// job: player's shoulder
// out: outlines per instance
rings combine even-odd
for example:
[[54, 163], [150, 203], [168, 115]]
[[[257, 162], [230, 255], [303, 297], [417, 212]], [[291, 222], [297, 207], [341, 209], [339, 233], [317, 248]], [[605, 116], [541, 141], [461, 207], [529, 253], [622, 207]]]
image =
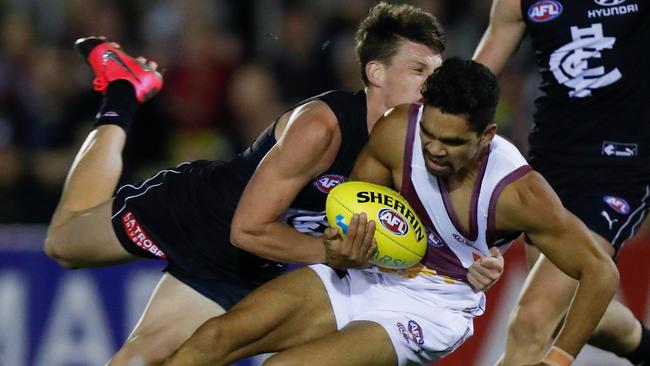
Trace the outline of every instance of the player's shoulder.
[[501, 197], [507, 203], [517, 204], [522, 202], [525, 203], [532, 199], [534, 199], [539, 192], [545, 190], [548, 186], [544, 178], [537, 172], [531, 169], [517, 179], [511, 181], [503, 190]]
[[300, 105], [293, 109], [290, 113], [288, 123], [292, 130], [312, 130], [313, 133], [324, 132], [329, 132], [338, 130], [338, 118], [330, 106], [325, 102], [318, 99], [314, 99]]
[[373, 128], [368, 146], [375, 156], [379, 157], [385, 162], [390, 161], [394, 163], [400, 161], [403, 155], [408, 127], [408, 122], [410, 105], [400, 105], [386, 112], [377, 122]]
[[387, 118], [391, 119], [408, 120], [408, 117], [412, 108], [418, 108], [421, 106], [418, 104], [402, 104], [388, 110], [384, 115]]
[[410, 112], [413, 104], [403, 104], [390, 109], [378, 120], [373, 129], [372, 135], [378, 135], [382, 136], [386, 135], [389, 137], [399, 138], [405, 135], [408, 127]]
[[319, 100], [326, 104], [333, 112], [336, 115], [340, 118], [343, 116], [347, 116], [357, 114], [365, 114], [366, 106], [366, 96], [365, 91], [361, 90], [354, 92], [339, 90], [331, 90], [315, 96], [307, 100]]
[[501, 223], [499, 229], [521, 230], [524, 231], [531, 225], [540, 220], [548, 220], [557, 207], [562, 207], [559, 199], [545, 179], [537, 172], [533, 170], [528, 170], [522, 175], [508, 184], [503, 190], [500, 195], [497, 202], [496, 209], [497, 221]]
[[365, 116], [365, 91], [351, 92], [332, 90], [309, 98], [299, 102], [286, 112], [278, 119], [276, 127], [276, 138], [280, 139], [284, 136], [298, 136], [298, 139], [304, 139], [303, 143], [312, 143], [319, 140], [323, 142], [340, 140], [342, 123], [361, 115]]
[[360, 99], [365, 100], [365, 94], [363, 90], [353, 92], [349, 91], [341, 90], [330, 90], [323, 93], [317, 95], [309, 99], [316, 99], [321, 100], [327, 103], [331, 102], [334, 103], [355, 103]]

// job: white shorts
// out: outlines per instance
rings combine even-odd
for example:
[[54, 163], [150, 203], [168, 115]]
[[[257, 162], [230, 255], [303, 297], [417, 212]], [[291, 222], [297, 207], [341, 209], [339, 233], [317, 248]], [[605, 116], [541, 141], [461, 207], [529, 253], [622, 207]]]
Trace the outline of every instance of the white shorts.
[[484, 297], [483, 293], [476, 293], [466, 284], [433, 275], [406, 278], [393, 273], [385, 273], [376, 268], [359, 270], [353, 269], [347, 271], [347, 275], [342, 278], [332, 269], [324, 264], [308, 266], [316, 272], [324, 284], [331, 303], [339, 330], [352, 321], [370, 321], [380, 324], [388, 333], [398, 358], [398, 365], [425, 365], [439, 359], [452, 352], [473, 334], [473, 318], [483, 313]]

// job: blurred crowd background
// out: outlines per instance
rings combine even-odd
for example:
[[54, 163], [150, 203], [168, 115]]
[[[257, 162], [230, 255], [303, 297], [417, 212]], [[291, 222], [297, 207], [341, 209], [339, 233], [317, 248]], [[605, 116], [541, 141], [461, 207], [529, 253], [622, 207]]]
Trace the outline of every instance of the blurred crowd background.
[[[130, 132], [125, 153], [124, 181], [133, 182], [144, 179], [159, 169], [194, 159], [227, 159], [246, 148], [262, 129], [279, 114], [301, 99], [332, 89], [356, 90], [363, 87], [354, 49], [354, 30], [376, 1], [364, 0], [31, 0], [0, 0], [0, 223], [47, 223], [55, 207], [67, 171], [79, 146], [91, 128], [101, 97], [91, 87], [92, 73], [71, 47], [77, 38], [90, 35], [102, 35], [119, 42], [132, 56], [144, 55], [157, 61], [164, 71], [165, 86], [161, 94], [142, 107]], [[501, 101], [497, 114], [499, 132], [512, 140], [525, 152], [537, 82], [531, 51], [521, 49], [501, 78]], [[491, 0], [428, 0], [407, 2], [432, 12], [438, 17], [447, 32], [448, 48], [446, 55], [470, 58], [488, 22]]]

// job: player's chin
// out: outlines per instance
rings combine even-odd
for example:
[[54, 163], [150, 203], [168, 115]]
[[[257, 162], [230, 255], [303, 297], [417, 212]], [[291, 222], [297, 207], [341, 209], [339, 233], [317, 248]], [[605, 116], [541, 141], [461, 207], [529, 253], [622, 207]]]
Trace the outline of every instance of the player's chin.
[[453, 174], [453, 170], [451, 166], [449, 165], [438, 165], [427, 159], [426, 163], [426, 167], [429, 173], [430, 173], [435, 176], [442, 177], [449, 176]]

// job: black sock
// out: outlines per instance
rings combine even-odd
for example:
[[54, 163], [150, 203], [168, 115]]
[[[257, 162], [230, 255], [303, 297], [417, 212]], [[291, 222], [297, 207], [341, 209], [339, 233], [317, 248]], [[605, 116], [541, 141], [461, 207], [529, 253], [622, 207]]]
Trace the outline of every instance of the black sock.
[[642, 326], [642, 334], [640, 343], [638, 347], [632, 352], [625, 357], [635, 366], [650, 366], [650, 330], [641, 324]]
[[139, 104], [135, 95], [135, 90], [131, 83], [125, 80], [117, 80], [110, 83], [108, 86], [94, 124], [95, 127], [102, 125], [109, 124], [118, 125], [127, 132], [137, 110]]

